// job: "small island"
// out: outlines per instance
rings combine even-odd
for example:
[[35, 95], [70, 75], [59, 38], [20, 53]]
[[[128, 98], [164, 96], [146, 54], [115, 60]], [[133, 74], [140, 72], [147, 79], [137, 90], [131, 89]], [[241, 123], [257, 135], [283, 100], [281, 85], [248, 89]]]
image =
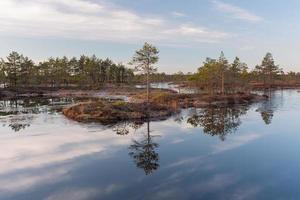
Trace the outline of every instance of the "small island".
[[70, 119], [80, 122], [98, 122], [104, 124], [116, 123], [122, 121], [144, 121], [149, 120], [153, 121], [166, 119], [173, 114], [179, 112], [183, 108], [195, 107], [199, 108], [214, 105], [225, 106], [236, 104], [248, 104], [259, 101], [265, 100], [269, 97], [255, 94], [238, 94], [221, 96], [217, 95], [215, 96], [188, 94], [176, 94], [169, 92], [155, 92], [150, 100], [149, 104], [138, 95], [131, 98], [131, 102], [119, 101], [109, 102], [111, 101], [97, 100], [93, 100], [76, 104], [63, 109], [63, 114]]

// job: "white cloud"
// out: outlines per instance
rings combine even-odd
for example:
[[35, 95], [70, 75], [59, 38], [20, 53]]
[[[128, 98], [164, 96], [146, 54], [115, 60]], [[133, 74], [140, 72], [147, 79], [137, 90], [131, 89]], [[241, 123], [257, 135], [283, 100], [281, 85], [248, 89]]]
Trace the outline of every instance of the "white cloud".
[[225, 151], [231, 150], [242, 146], [251, 142], [252, 141], [256, 140], [262, 136], [262, 135], [254, 133], [249, 133], [249, 134], [242, 135], [244, 134], [232, 136], [233, 137], [229, 138], [224, 142], [220, 143], [215, 146], [214, 145], [214, 150], [212, 153], [214, 154], [221, 153]]
[[210, 30], [206, 28], [193, 26], [189, 24], [183, 24], [173, 29], [169, 29], [163, 32], [165, 35], [169, 35], [169, 37], [177, 38], [179, 40], [182, 38], [192, 38], [194, 42], [214, 42], [218, 41], [222, 39], [231, 37], [231, 35], [227, 33], [223, 32], [216, 31]]
[[262, 18], [242, 8], [238, 7], [234, 5], [229, 4], [213, 0], [215, 1], [212, 1], [216, 9], [220, 11], [231, 15], [232, 18], [238, 19], [251, 22], [258, 22], [263, 20]]
[[183, 13], [181, 12], [175, 11], [171, 13], [173, 16], [178, 17], [183, 17], [187, 16]]
[[209, 178], [208, 180], [202, 181], [200, 183], [192, 185], [192, 189], [199, 192], [200, 193], [215, 192], [222, 189], [227, 188], [231, 186], [237, 182], [237, 178], [235, 175], [229, 174], [225, 174], [220, 173], [222, 174], [216, 174]]
[[[163, 42], [168, 44], [192, 42], [215, 42], [230, 37], [230, 34], [220, 31], [212, 30], [189, 25], [179, 24], [161, 17], [145, 16], [139, 15], [133, 12], [104, 1], [92, 2], [85, 0], [29, 0], [25, 1], [17, 0], [0, 0], [0, 35], [6, 35], [32, 37], [48, 37], [93, 40], [100, 40], [122, 42], [156, 41]], [[177, 15], [182, 15], [182, 13], [177, 13]]]

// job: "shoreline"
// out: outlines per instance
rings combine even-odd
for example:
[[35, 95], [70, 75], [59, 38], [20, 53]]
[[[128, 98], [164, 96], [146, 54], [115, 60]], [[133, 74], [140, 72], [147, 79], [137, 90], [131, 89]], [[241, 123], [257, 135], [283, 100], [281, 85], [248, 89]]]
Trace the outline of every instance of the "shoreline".
[[[145, 89], [141, 88], [127, 87], [107, 87], [100, 90], [64, 89], [58, 89], [53, 91], [33, 92], [30, 90], [24, 90], [16, 95], [11, 91], [0, 90], [0, 93], [3, 99], [8, 98], [20, 99], [25, 98], [63, 98], [67, 97], [74, 98], [78, 98], [78, 103], [63, 108], [62, 113], [68, 118], [80, 122], [99, 122], [105, 124], [115, 123], [120, 121], [133, 120], [131, 121], [161, 120], [165, 119], [185, 108], [189, 108], [193, 107], [198, 108], [202, 108], [210, 106], [222, 106], [242, 104], [250, 104], [256, 102], [267, 100], [269, 96], [250, 93], [239, 93], [223, 95], [217, 94], [213, 95], [205, 94], [180, 94], [168, 89], [151, 89], [149, 107], [147, 107]], [[147, 109], [149, 109], [149, 113], [146, 113]]]
[[[65, 97], [69, 96], [76, 97], [94, 97], [106, 95], [132, 95], [146, 91], [146, 89], [142, 87], [135, 87], [142, 84], [138, 84], [134, 85], [111, 85], [99, 87], [71, 87], [73, 86], [65, 87], [18, 87], [17, 89], [11, 88], [0, 88], [0, 98], [31, 97], [39, 97], [43, 96], [50, 97], [48, 96], [59, 97]], [[275, 84], [271, 86], [265, 86], [262, 84], [252, 84], [249, 91], [262, 91], [269, 90], [292, 89], [300, 89], [300, 84]], [[172, 82], [161, 82], [168, 84], [174, 84], [179, 90], [184, 89], [189, 89], [196, 90], [195, 86], [190, 87], [185, 83], [179, 83], [175, 84]], [[151, 88], [151, 92], [154, 91], [166, 91], [177, 94], [182, 94], [179, 92], [175, 91], [170, 88]]]

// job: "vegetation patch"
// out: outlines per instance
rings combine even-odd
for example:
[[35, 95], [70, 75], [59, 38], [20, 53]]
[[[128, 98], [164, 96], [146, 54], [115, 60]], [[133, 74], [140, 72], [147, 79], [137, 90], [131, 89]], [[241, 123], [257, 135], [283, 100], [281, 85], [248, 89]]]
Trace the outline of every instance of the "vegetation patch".
[[137, 101], [131, 102], [117, 101], [113, 102], [98, 100], [80, 103], [74, 105], [63, 109], [63, 114], [67, 117], [76, 121], [83, 122], [99, 122], [103, 124], [107, 124], [130, 120], [137, 121], [144, 121], [148, 119], [153, 120], [163, 120], [177, 112], [182, 108], [195, 107], [203, 107], [213, 105], [246, 104], [267, 99], [267, 96], [263, 96], [254, 94], [240, 94], [221, 96], [223, 95], [219, 95], [212, 96], [208, 95], [186, 94], [175, 94], [168, 92], [158, 92], [152, 95], [149, 104], [147, 104], [143, 95], [138, 95], [133, 98], [140, 98], [139, 100], [135, 99]]
[[[153, 104], [166, 105], [172, 107], [186, 108], [189, 107], [202, 107], [212, 105], [218, 105], [223, 104], [221, 105], [239, 104], [250, 103], [265, 100], [269, 97], [265, 95], [260, 95], [249, 93], [242, 93], [228, 94], [224, 95], [218, 94], [213, 95], [207, 94], [179, 94], [165, 91], [167, 92], [152, 92], [151, 95], [150, 102]], [[138, 102], [145, 101], [145, 94], [138, 94], [132, 97]]]
[[153, 120], [157, 120], [164, 119], [170, 116], [178, 110], [172, 108], [168, 106], [157, 104], [137, 103], [118, 102], [98, 101], [92, 101], [90, 102], [86, 102], [77, 104], [63, 109], [63, 114], [67, 117], [76, 121], [83, 122], [99, 122], [105, 124], [115, 123], [120, 121], [133, 120], [139, 121], [139, 120], [143, 121], [148, 119]]

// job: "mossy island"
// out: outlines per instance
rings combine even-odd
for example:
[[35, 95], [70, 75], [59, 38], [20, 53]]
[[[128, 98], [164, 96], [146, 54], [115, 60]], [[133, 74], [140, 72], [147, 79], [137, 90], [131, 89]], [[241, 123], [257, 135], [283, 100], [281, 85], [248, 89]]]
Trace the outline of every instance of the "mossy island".
[[219, 105], [248, 104], [259, 101], [266, 100], [268, 97], [264, 95], [248, 94], [243, 93], [231, 95], [218, 95], [212, 96], [205, 94], [200, 95], [198, 94], [178, 94], [166, 91], [164, 92], [156, 92], [152, 94], [148, 104], [143, 93], [132, 95], [129, 102], [122, 101], [94, 100], [90, 100], [86, 102], [83, 102], [72, 105], [63, 109], [63, 114], [70, 119], [80, 122], [98, 122], [104, 124], [109, 124], [124, 121], [140, 121], [142, 122], [148, 120], [154, 121], [159, 120], [163, 120], [178, 112], [183, 108], [187, 108], [194, 107], [199, 108], [214, 105]]

